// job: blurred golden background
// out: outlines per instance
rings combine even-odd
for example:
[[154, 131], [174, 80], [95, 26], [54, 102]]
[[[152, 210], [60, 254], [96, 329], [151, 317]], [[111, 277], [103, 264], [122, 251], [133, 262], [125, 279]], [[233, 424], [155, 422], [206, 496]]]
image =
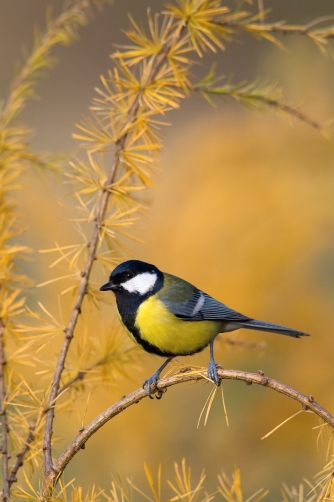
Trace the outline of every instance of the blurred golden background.
[[[334, 226], [334, 143], [308, 126], [269, 114], [251, 114], [234, 104], [218, 100], [215, 109], [199, 98], [192, 98], [168, 116], [173, 126], [164, 130], [164, 149], [155, 187], [144, 196], [150, 207], [135, 231], [144, 244], [128, 243], [133, 257], [153, 263], [163, 270], [181, 276], [233, 308], [249, 316], [304, 330], [312, 335], [309, 339], [296, 340], [271, 334], [240, 332], [228, 336], [251, 342], [265, 342], [265, 348], [237, 348], [220, 341], [216, 359], [224, 366], [251, 371], [263, 370], [266, 374], [313, 396], [327, 409], [334, 410], [333, 386], [334, 382], [333, 360]], [[224, 382], [224, 389], [230, 427], [226, 426], [222, 405], [217, 398], [205, 427], [196, 428], [199, 415], [211, 388], [209, 384], [178, 386], [168, 391], [161, 401], [144, 401], [114, 419], [95, 435], [66, 471], [67, 481], [73, 477], [85, 487], [94, 484], [106, 487], [118, 472], [133, 479], [137, 485], [143, 486], [143, 462], [147, 461], [154, 469], [162, 461], [164, 477], [172, 477], [173, 461], [185, 457], [196, 475], [205, 468], [208, 492], [215, 491], [217, 474], [223, 469], [229, 474], [236, 465], [241, 468], [246, 494], [263, 486], [270, 489], [270, 498], [278, 500], [282, 482], [297, 484], [321, 470], [326, 461], [326, 442], [317, 446], [318, 422], [312, 415], [301, 414], [262, 442], [261, 437], [298, 409], [295, 403], [266, 389], [246, 386], [239, 382]], [[29, 104], [22, 118], [36, 132], [32, 140], [33, 148], [45, 151], [74, 151], [78, 144], [70, 136], [89, 105], [100, 74], [107, 73], [114, 44], [125, 42], [121, 30], [128, 26], [127, 13], [140, 20], [145, 20], [147, 5], [159, 10], [164, 2], [117, 0], [81, 30], [81, 39], [71, 47], [55, 50], [60, 63], [39, 86], [39, 99]], [[258, 42], [246, 36], [209, 60], [219, 60], [219, 68], [226, 75], [234, 74], [236, 81], [246, 77], [268, 77], [282, 84], [291, 103], [302, 103], [308, 114], [322, 122], [333, 115], [334, 62], [322, 56], [309, 40], [293, 37], [284, 39], [287, 48], [284, 52], [264, 42]], [[31, 171], [19, 200], [26, 222], [34, 221], [23, 240], [36, 251], [24, 266], [26, 274], [38, 284], [51, 278], [49, 255], [38, 254], [37, 250], [76, 242], [76, 236], [65, 209], [58, 202], [66, 203], [69, 190], [56, 176], [47, 174], [42, 177]], [[39, 0], [4, 0], [0, 7], [1, 62], [0, 89], [3, 97], [13, 75], [13, 62], [19, 58], [22, 45], [31, 45], [33, 24], [43, 24], [46, 3]], [[142, 372], [134, 371], [130, 380], [120, 380], [118, 395], [103, 388], [75, 403], [70, 417], [57, 416], [55, 433], [64, 439], [54, 450], [60, 453], [82, 424], [87, 423], [117, 398], [134, 389], [161, 363], [159, 358], [143, 355]], [[274, 8], [268, 19], [302, 23], [330, 13], [330, 2], [267, 0], [265, 7]], [[58, 292], [64, 287], [56, 283], [41, 289], [31, 289], [29, 302], [34, 308], [39, 300], [54, 314], [58, 314]], [[99, 326], [106, 328], [116, 322], [113, 307], [102, 309]], [[208, 350], [180, 362], [207, 365]], [[96, 330], [96, 318], [86, 313], [85, 320], [89, 330]], [[59, 347], [55, 341], [47, 350], [55, 355]], [[56, 12], [60, 2], [53, 1]]]

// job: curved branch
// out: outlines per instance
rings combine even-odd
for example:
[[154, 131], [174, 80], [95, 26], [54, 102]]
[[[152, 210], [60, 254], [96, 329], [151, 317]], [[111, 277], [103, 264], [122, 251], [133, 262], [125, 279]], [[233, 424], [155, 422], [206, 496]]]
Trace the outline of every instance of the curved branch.
[[[9, 486], [11, 487], [12, 484], [17, 481], [17, 474], [19, 470], [23, 465], [25, 456], [31, 447], [31, 443], [35, 440], [35, 430], [43, 416], [49, 410], [46, 408], [35, 422], [30, 425], [28, 434], [23, 447], [16, 456], [17, 458], [9, 477]], [[73, 377], [63, 384], [59, 389], [57, 396], [59, 396], [75, 383], [84, 381], [84, 380], [91, 370], [99, 367], [105, 362], [105, 358], [101, 358], [89, 366], [77, 372]], [[247, 342], [243, 340], [239, 340], [234, 338], [225, 338], [221, 340], [228, 345], [248, 349], [262, 349], [266, 347], [266, 342]]]
[[[124, 397], [104, 411], [82, 430], [78, 435], [63, 452], [53, 466], [52, 470], [47, 473], [44, 478], [44, 490], [50, 492], [55, 486], [58, 480], [67, 465], [78, 452], [83, 449], [85, 444], [91, 436], [95, 434], [101, 427], [114, 417], [134, 404], [147, 397], [147, 391], [141, 388]], [[218, 374], [220, 379], [237, 380], [244, 381], [247, 385], [256, 384], [267, 387], [287, 396], [301, 404], [304, 411], [309, 410], [314, 413], [334, 429], [334, 416], [315, 401], [313, 396], [308, 396], [292, 388], [285, 384], [266, 376], [260, 371], [257, 373], [251, 373], [243, 371], [218, 368]], [[193, 381], [206, 380], [208, 379], [206, 371], [192, 370], [189, 368], [185, 368], [175, 375], [160, 380], [157, 386], [158, 392], [162, 393], [166, 391], [168, 387], [178, 384]]]

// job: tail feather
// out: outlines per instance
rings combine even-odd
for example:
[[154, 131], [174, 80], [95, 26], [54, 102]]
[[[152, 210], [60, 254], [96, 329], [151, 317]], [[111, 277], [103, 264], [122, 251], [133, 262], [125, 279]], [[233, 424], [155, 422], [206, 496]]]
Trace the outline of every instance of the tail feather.
[[296, 338], [300, 338], [302, 336], [311, 336], [304, 332], [296, 330], [282, 326], [270, 323], [263, 321], [256, 320], [250, 319], [252, 320], [237, 323], [240, 328], [262, 331], [271, 332], [289, 336]]

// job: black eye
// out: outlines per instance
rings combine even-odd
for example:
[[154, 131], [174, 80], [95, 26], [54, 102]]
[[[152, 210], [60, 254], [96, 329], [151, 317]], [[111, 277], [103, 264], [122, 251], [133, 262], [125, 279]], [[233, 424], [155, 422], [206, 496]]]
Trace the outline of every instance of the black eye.
[[127, 280], [132, 278], [133, 276], [134, 275], [130, 272], [126, 272], [125, 275], [125, 277]]

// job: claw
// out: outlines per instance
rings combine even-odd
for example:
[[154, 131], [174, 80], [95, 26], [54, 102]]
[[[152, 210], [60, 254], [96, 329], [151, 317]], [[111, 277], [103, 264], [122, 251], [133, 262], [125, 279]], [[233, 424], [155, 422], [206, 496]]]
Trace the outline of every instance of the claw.
[[208, 377], [218, 386], [220, 386], [221, 382], [218, 376], [217, 368], [219, 365], [215, 363], [214, 358], [213, 350], [214, 340], [210, 342], [210, 359], [207, 372]]
[[158, 390], [156, 396], [155, 396], [157, 400], [160, 400], [162, 398], [163, 394], [164, 393], [160, 390]]
[[213, 341], [211, 342], [210, 343], [210, 359], [207, 372], [209, 378], [219, 387], [221, 382], [219, 378], [217, 370], [218, 364], [216, 364], [214, 360], [213, 347], [214, 341]]
[[162, 371], [165, 367], [172, 359], [172, 357], [170, 357], [166, 359], [166, 360], [158, 369], [152, 376], [145, 380], [144, 381], [142, 387], [145, 389], [147, 385], [147, 393], [151, 400], [152, 399], [153, 399], [151, 391], [151, 385], [153, 385], [154, 389], [154, 391], [157, 391], [157, 399], [161, 399], [162, 396], [165, 391], [166, 390], [161, 390], [161, 391], [157, 389], [157, 385], [159, 378], [160, 375]]
[[[143, 382], [143, 388], [147, 390], [147, 393], [150, 399], [154, 399], [151, 393], [151, 386], [152, 384], [154, 388], [156, 388], [159, 376], [155, 372], [154, 374]], [[146, 387], [147, 385], [147, 389]]]
[[209, 378], [218, 386], [220, 386], [221, 382], [219, 378], [217, 370], [218, 364], [217, 365], [214, 361], [210, 360], [208, 367], [207, 373]]

